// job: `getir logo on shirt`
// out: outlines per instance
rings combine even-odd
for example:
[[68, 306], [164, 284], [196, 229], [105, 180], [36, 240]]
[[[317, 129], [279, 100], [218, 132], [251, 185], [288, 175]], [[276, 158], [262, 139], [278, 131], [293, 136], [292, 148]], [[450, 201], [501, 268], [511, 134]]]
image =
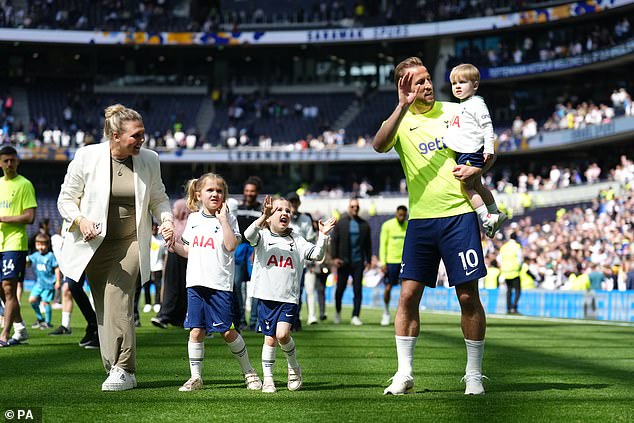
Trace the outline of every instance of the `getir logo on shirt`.
[[289, 267], [294, 270], [293, 260], [290, 256], [285, 258], [284, 256], [280, 255], [278, 261], [278, 257], [272, 254], [269, 258], [267, 263], [267, 267], [270, 266], [275, 266], [284, 268]]
[[418, 146], [420, 153], [424, 155], [431, 151], [438, 150], [442, 150], [447, 147], [446, 146], [443, 141], [441, 137], [441, 139], [435, 138], [434, 141], [426, 142], [421, 142]]
[[215, 249], [215, 245], [214, 240], [212, 237], [205, 238], [204, 236], [195, 236], [193, 241], [192, 243], [192, 247], [208, 248]]

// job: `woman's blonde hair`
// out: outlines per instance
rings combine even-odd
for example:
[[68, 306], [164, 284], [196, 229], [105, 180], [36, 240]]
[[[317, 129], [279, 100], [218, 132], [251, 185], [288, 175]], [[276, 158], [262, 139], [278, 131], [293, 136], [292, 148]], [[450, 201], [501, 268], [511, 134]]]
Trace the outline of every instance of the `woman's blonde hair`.
[[207, 173], [198, 178], [192, 179], [187, 182], [186, 189], [186, 194], [187, 208], [194, 212], [200, 210], [200, 204], [196, 197], [196, 193], [200, 192], [207, 180], [212, 179], [221, 186], [223, 195], [223, 202], [226, 202], [228, 198], [228, 186], [224, 178], [217, 174], [211, 173]]
[[115, 104], [105, 108], [105, 117], [103, 134], [106, 139], [110, 141], [113, 139], [114, 133], [121, 133], [122, 129], [123, 123], [129, 121], [136, 121], [143, 122], [141, 115], [136, 111], [119, 104]]

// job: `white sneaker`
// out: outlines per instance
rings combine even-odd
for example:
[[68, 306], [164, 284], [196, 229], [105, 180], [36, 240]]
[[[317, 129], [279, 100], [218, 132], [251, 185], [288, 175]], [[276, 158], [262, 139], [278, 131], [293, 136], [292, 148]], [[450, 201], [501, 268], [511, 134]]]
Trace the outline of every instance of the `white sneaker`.
[[245, 382], [246, 386], [248, 390], [261, 390], [262, 388], [262, 383], [258, 375], [257, 374], [253, 368], [252, 370], [251, 370], [244, 374]]
[[335, 315], [333, 321], [334, 324], [340, 324], [341, 322], [341, 317], [340, 313], [335, 313]]
[[199, 390], [203, 389], [203, 382], [201, 378], [199, 377], [192, 377], [187, 381], [185, 382], [183, 386], [179, 388], [180, 393], [181, 392], [187, 392], [192, 391]]
[[410, 393], [413, 389], [414, 385], [414, 380], [412, 376], [404, 376], [397, 373], [392, 377], [388, 380], [392, 382], [384, 391], [384, 395], [402, 395]]
[[122, 369], [117, 366], [113, 366], [110, 371], [108, 378], [103, 382], [102, 387], [102, 391], [123, 391], [132, 389], [136, 387], [136, 380], [135, 376]]
[[390, 324], [390, 314], [388, 313], [384, 313], [382, 316], [380, 324], [382, 325], [380, 326], [389, 326]]
[[318, 322], [317, 318], [314, 316], [312, 316], [308, 318], [307, 323], [309, 325], [317, 324]]
[[262, 387], [262, 392], [265, 393], [274, 393], [277, 391], [274, 382], [275, 381], [271, 378], [265, 377], [264, 380]]
[[476, 375], [465, 375], [461, 380], [461, 382], [466, 382], [465, 395], [485, 395], [485, 390], [483, 384], [483, 379], [488, 377], [478, 374]]
[[145, 304], [144, 308], [143, 306], [143, 311], [144, 313], [148, 313], [148, 312], [152, 311], [152, 305], [150, 304]]
[[160, 312], [161, 308], [161, 304], [154, 304], [153, 309], [154, 312], [156, 313]]
[[290, 367], [288, 369], [288, 382], [287, 386], [290, 391], [296, 391], [301, 388], [303, 383], [301, 367], [294, 368]]
[[350, 323], [354, 326], [359, 326], [363, 325], [362, 321], [360, 320], [358, 316], [353, 316]]
[[12, 338], [13, 339], [19, 342], [23, 342], [27, 340], [30, 336], [25, 326], [23, 329], [19, 330], [15, 330], [13, 335]]

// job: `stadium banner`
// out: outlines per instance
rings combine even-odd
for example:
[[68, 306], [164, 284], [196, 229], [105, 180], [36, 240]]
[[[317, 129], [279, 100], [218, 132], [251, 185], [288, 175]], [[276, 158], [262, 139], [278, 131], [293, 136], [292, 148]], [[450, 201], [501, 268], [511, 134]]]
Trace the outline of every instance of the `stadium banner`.
[[[522, 291], [517, 310], [523, 315], [541, 317], [601, 320], [606, 321], [619, 321], [634, 322], [634, 291], [555, 291], [536, 289]], [[425, 289], [421, 303], [421, 309], [431, 310], [460, 312], [460, 307], [454, 290], [442, 287], [431, 289]], [[506, 289], [480, 289], [480, 295], [483, 306], [487, 314], [506, 314]], [[383, 307], [383, 285], [379, 284], [376, 288], [363, 287], [363, 305], [376, 308]], [[396, 286], [392, 290], [391, 309], [396, 308], [400, 294], [400, 287]], [[326, 291], [326, 301], [332, 305], [334, 301], [335, 286], [327, 286]], [[349, 289], [344, 292], [342, 303], [348, 305], [353, 303], [353, 291]]]
[[548, 72], [562, 71], [570, 69], [616, 59], [624, 57], [634, 52], [634, 38], [624, 43], [608, 48], [587, 53], [575, 56], [532, 63], [498, 67], [492, 68], [480, 68], [481, 79], [500, 79], [525, 76]]
[[79, 31], [23, 29], [0, 29], [0, 41], [75, 44], [111, 44], [168, 45], [221, 45], [226, 46], [250, 44], [255, 45], [273, 45], [347, 43], [377, 41], [390, 39], [395, 40], [415, 39], [484, 31], [552, 22], [564, 19], [600, 12], [634, 3], [634, 0], [585, 0], [557, 6], [538, 8], [528, 11], [500, 15], [459, 20], [459, 25], [455, 20], [420, 24], [367, 27], [330, 28], [310, 30], [224, 32], [205, 33], [201, 32], [125, 32]]

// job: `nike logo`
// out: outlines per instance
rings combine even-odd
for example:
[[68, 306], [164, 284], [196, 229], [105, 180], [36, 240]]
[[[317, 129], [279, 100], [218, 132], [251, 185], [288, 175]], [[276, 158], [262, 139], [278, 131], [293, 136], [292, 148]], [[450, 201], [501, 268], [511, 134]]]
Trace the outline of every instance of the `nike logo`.
[[413, 131], [417, 129], [419, 127], [417, 126], [416, 127], [412, 127], [408, 128], [411, 130], [409, 131]]
[[285, 312], [285, 316], [288, 317], [292, 317], [295, 315], [290, 315], [286, 313]]
[[214, 322], [213, 321], [212, 326], [215, 327], [219, 326], [223, 324], [223, 322], [218, 323]]
[[477, 271], [479, 269], [475, 268], [477, 269], [474, 269], [470, 271], [466, 271], [465, 274], [467, 276], [468, 276]]
[[198, 226], [200, 225], [192, 225], [191, 227], [192, 229], [197, 227]]

